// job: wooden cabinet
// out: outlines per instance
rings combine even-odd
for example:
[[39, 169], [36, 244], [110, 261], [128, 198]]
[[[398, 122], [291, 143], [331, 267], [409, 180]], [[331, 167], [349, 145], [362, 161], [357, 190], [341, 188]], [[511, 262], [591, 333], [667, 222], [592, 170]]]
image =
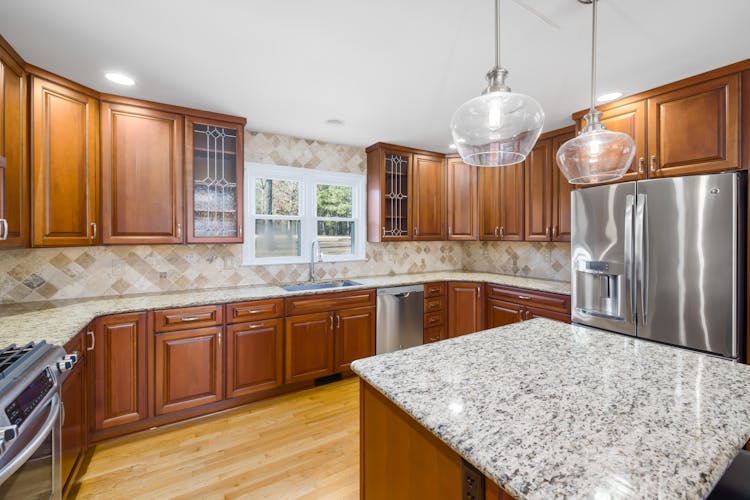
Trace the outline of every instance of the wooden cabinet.
[[33, 246], [60, 246], [91, 245], [98, 242], [99, 150], [99, 103], [96, 96], [78, 87], [68, 87], [37, 76], [31, 76], [31, 148], [33, 216]]
[[86, 445], [86, 385], [85, 352], [83, 345], [86, 337], [86, 329], [65, 345], [65, 352], [70, 353], [78, 353], [79, 358], [77, 363], [69, 373], [61, 388], [60, 395], [64, 410], [64, 420], [61, 427], [61, 480], [65, 493], [69, 490], [72, 482], [73, 476], [81, 462], [82, 455]]
[[447, 310], [446, 287], [446, 282], [440, 282], [425, 284], [424, 303], [423, 334], [423, 344], [434, 342], [448, 338], [446, 323]]
[[484, 284], [471, 282], [450, 282], [447, 284], [448, 320], [448, 337], [451, 338], [471, 333], [482, 330], [484, 326]]
[[649, 177], [661, 177], [716, 172], [739, 168], [739, 135], [740, 117], [739, 113], [740, 83], [738, 73], [687, 86], [648, 99], [648, 151]]
[[478, 185], [478, 168], [464, 163], [458, 157], [448, 157], [446, 164], [447, 206], [447, 240], [478, 240], [479, 234]]
[[570, 297], [566, 295], [517, 288], [498, 285], [487, 285], [486, 327], [491, 328], [503, 326], [525, 320], [541, 317], [570, 323], [571, 319], [570, 312]]
[[0, 229], [0, 248], [19, 248], [29, 246], [29, 218], [30, 214], [29, 197], [29, 171], [26, 145], [27, 141], [26, 127], [27, 123], [26, 111], [27, 105], [26, 77], [21, 64], [0, 45], [0, 165], [0, 219], [4, 220]]
[[227, 327], [226, 344], [226, 398], [233, 398], [279, 387], [283, 384], [284, 340], [284, 320], [278, 318], [231, 325]]
[[374, 355], [375, 349], [376, 311], [375, 307], [362, 308], [345, 310], [335, 313], [334, 320], [334, 350], [334, 371], [348, 370], [352, 361]]
[[334, 341], [333, 337], [334, 325], [334, 315], [330, 312], [322, 312], [286, 318], [285, 331], [285, 382], [290, 383], [313, 379], [334, 373], [333, 360]]
[[574, 137], [574, 130], [568, 130], [570, 131], [553, 136], [552, 140], [553, 150], [552, 183], [552, 196], [551, 219], [552, 226], [551, 237], [551, 241], [570, 241], [571, 233], [571, 194], [573, 187], [562, 172], [557, 166], [555, 158], [558, 150], [565, 142]]
[[182, 203], [183, 141], [184, 126], [182, 115], [152, 107], [145, 107], [117, 102], [102, 101], [102, 200], [103, 242], [107, 244], [134, 244], [179, 243], [183, 241], [183, 207]]
[[145, 419], [149, 416], [148, 403], [146, 324], [146, 312], [112, 315], [95, 320], [95, 330], [88, 337], [94, 336], [88, 348], [87, 357], [93, 376], [93, 428], [97, 431]]
[[372, 242], [389, 241], [442, 240], [446, 239], [446, 196], [445, 161], [443, 155], [387, 144], [379, 143], [367, 148], [367, 183], [368, 197], [367, 201], [368, 241]]
[[187, 116], [185, 132], [185, 164], [187, 219], [187, 243], [209, 242], [216, 243], [241, 243], [243, 239], [243, 181], [244, 165], [243, 148], [245, 119], [238, 123], [213, 121]]
[[351, 361], [375, 354], [375, 290], [356, 291], [286, 299], [285, 340], [285, 383], [291, 383], [314, 379], [347, 369]]
[[522, 241], [524, 237], [524, 185], [525, 169], [524, 163], [510, 166], [495, 168], [479, 168], [479, 186], [480, 240], [486, 240]]
[[212, 403], [223, 399], [223, 372], [221, 343], [222, 339], [222, 326], [154, 334], [154, 374], [155, 414], [160, 415]]

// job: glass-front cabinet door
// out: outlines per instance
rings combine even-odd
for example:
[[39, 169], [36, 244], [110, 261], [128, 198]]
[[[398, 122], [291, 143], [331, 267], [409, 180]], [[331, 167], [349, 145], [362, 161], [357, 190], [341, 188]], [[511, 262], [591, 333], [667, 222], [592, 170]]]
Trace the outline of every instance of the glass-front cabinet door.
[[208, 242], [239, 243], [243, 241], [242, 225], [243, 175], [243, 139], [244, 125], [238, 123], [218, 122], [188, 117], [186, 121], [186, 165], [188, 231], [187, 242]]

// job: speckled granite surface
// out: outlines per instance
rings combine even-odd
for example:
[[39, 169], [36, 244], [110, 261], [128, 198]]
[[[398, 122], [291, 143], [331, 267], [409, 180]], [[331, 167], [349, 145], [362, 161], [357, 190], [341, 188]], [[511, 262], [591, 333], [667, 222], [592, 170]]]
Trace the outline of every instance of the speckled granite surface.
[[532, 499], [569, 498], [699, 498], [707, 494], [750, 435], [750, 366], [624, 336], [542, 319], [538, 319], [358, 361], [351, 366], [361, 376], [514, 496]]
[[74, 300], [53, 302], [25, 303], [16, 305], [0, 306], [0, 348], [15, 342], [19, 344], [43, 339], [50, 343], [63, 344], [72, 338], [92, 320], [98, 316], [109, 314], [198, 305], [216, 304], [275, 297], [283, 297], [316, 293], [326, 293], [358, 289], [440, 281], [479, 281], [564, 294], [570, 294], [570, 283], [485, 273], [440, 272], [432, 273], [362, 278], [353, 280], [360, 282], [362, 286], [333, 290], [320, 290], [312, 292], [288, 292], [276, 286], [241, 287], [139, 295], [113, 298]]

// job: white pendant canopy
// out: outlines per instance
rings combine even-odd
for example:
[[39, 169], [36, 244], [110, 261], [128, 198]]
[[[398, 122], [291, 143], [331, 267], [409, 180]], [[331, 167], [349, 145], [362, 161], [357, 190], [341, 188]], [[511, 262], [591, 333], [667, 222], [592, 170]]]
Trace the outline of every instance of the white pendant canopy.
[[634, 158], [636, 147], [632, 137], [623, 133], [606, 130], [605, 126], [600, 122], [601, 112], [597, 111], [595, 107], [596, 59], [597, 5], [598, 0], [577, 0], [581, 3], [593, 4], [592, 39], [591, 104], [590, 111], [585, 116], [586, 126], [579, 135], [563, 144], [557, 152], [557, 164], [570, 183], [575, 184], [591, 184], [617, 180], [626, 173]]
[[502, 166], [515, 164], [523, 161], [535, 144], [542, 130], [545, 115], [539, 103], [530, 96], [514, 92], [504, 83], [509, 72], [500, 66], [500, 0], [495, 0], [495, 30], [496, 44], [495, 65], [487, 74], [488, 85], [481, 95], [466, 102], [457, 109], [451, 120], [451, 130], [455, 146], [463, 161], [468, 164], [478, 166]]

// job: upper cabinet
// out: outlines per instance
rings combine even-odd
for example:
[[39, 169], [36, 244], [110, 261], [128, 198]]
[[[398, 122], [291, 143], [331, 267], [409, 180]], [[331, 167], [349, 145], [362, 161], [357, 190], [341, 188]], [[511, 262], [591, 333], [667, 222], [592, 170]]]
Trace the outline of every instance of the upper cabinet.
[[[740, 100], [741, 75], [736, 71], [747, 66], [745, 62], [684, 80], [601, 106], [602, 121], [608, 129], [626, 133], [632, 137], [636, 144], [636, 153], [633, 162], [625, 176], [614, 182], [620, 182], [650, 178], [711, 173], [743, 168], [740, 160], [742, 124]], [[586, 111], [581, 111], [573, 115], [579, 130], [584, 126], [583, 116]]]
[[183, 241], [183, 137], [184, 123], [182, 115], [152, 107], [148, 107], [106, 101], [102, 102], [102, 199], [103, 243], [108, 244], [132, 244], [179, 243]]
[[243, 241], [242, 209], [243, 205], [243, 178], [244, 166], [243, 155], [244, 121], [237, 123], [211, 121], [200, 118], [187, 117], [185, 132], [185, 171], [187, 206], [187, 241], [191, 243], [196, 242], [213, 242], [238, 243]]
[[459, 157], [448, 157], [446, 165], [447, 200], [447, 240], [477, 240], [479, 235], [478, 190], [478, 167], [465, 164]]
[[367, 148], [368, 232], [368, 242], [391, 241], [442, 240], [446, 238], [445, 220], [446, 200], [445, 160], [443, 155], [379, 143]]
[[10, 50], [0, 43], [0, 162], [2, 170], [0, 174], [0, 220], [0, 248], [17, 248], [29, 246], [29, 217], [30, 213], [29, 198], [29, 174], [26, 143], [26, 115], [27, 101], [25, 72]]
[[524, 187], [525, 167], [523, 163], [513, 165], [500, 167], [479, 168], [479, 186], [480, 240], [524, 241]]
[[562, 172], [557, 166], [556, 159], [557, 152], [563, 144], [574, 137], [575, 133], [573, 127], [569, 127], [559, 134], [552, 137], [553, 156], [552, 161], [552, 209], [551, 213], [552, 231], [551, 237], [553, 241], [570, 241], [571, 231], [571, 193], [573, 186], [568, 181]]
[[99, 240], [98, 196], [99, 192], [99, 102], [95, 94], [82, 87], [75, 85], [68, 86], [34, 75], [31, 79], [31, 161], [33, 176], [32, 192], [33, 204], [33, 246], [68, 246], [96, 244]]

